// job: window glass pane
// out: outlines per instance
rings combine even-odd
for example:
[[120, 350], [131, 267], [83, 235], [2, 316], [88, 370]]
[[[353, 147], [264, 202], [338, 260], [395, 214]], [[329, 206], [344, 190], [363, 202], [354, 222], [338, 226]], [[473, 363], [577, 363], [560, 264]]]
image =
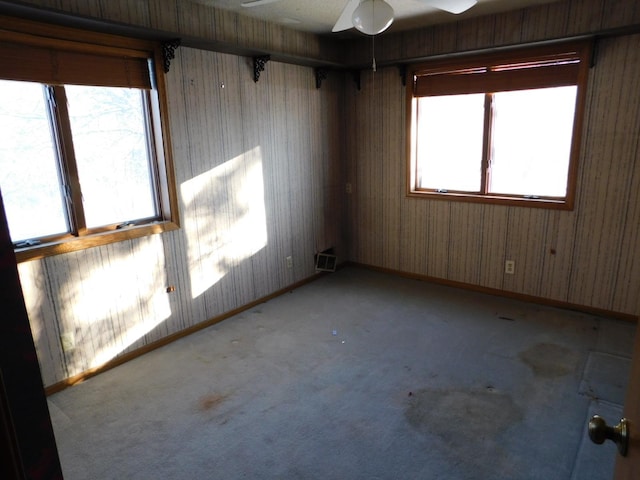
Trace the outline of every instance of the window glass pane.
[[562, 197], [566, 197], [566, 193], [577, 88], [573, 86], [495, 93], [493, 109], [493, 149], [492, 153], [490, 193]]
[[86, 224], [90, 228], [156, 216], [155, 189], [150, 167], [147, 139], [143, 91], [135, 89], [79, 86], [65, 86], [68, 103], [70, 120], [79, 178], [81, 186]]
[[45, 90], [42, 84], [0, 80], [0, 180], [11, 237], [13, 242], [68, 232], [64, 199], [60, 185], [56, 149], [51, 130], [47, 106], [45, 102]]
[[484, 94], [467, 94], [427, 97], [418, 98], [417, 147], [417, 185], [421, 188], [456, 190], [472, 192], [479, 192], [481, 184], [481, 170], [483, 139], [484, 111]]

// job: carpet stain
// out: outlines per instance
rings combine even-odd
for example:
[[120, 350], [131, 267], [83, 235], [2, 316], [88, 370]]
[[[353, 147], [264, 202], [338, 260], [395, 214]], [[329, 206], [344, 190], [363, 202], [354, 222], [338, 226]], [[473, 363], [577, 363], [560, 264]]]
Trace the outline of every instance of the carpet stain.
[[229, 396], [228, 394], [211, 394], [203, 396], [199, 399], [199, 410], [204, 411], [209, 411], [216, 408], [224, 402]]
[[479, 435], [484, 438], [495, 436], [522, 419], [522, 413], [515, 403], [510, 395], [497, 391], [493, 388], [482, 389], [460, 390], [452, 389], [430, 390], [426, 389], [411, 392], [405, 414], [407, 420], [415, 429], [437, 435], [448, 441], [455, 441], [461, 433], [465, 438], [465, 442], [471, 437]]
[[569, 349], [559, 345], [548, 343], [539, 343], [526, 350], [519, 353], [519, 358], [532, 369], [533, 373], [538, 376], [550, 378], [558, 377], [566, 375], [574, 371], [579, 359], [577, 353]]
[[[405, 419], [414, 429], [428, 436], [437, 436], [440, 441], [436, 444], [443, 449], [443, 454], [451, 457], [452, 462], [470, 475], [466, 478], [507, 478], [516, 474], [515, 454], [506, 452], [504, 438], [508, 430], [520, 424], [523, 418], [522, 410], [513, 400], [512, 396], [492, 387], [480, 389], [426, 389], [414, 391], [406, 399]], [[485, 458], [491, 458], [492, 462], [487, 462]]]

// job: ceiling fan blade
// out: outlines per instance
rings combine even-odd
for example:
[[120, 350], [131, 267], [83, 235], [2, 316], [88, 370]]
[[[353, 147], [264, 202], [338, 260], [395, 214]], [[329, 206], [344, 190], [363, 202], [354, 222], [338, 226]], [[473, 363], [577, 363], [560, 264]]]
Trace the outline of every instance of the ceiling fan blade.
[[241, 4], [242, 7], [250, 8], [251, 7], [255, 7], [272, 3], [274, 3], [281, 0], [252, 0], [250, 1], [246, 1], [242, 3]]
[[459, 14], [469, 9], [474, 6], [477, 2], [477, 0], [421, 0], [425, 3], [438, 9], [446, 11], [455, 14]]
[[354, 27], [352, 20], [352, 16], [354, 12], [358, 6], [360, 2], [359, 0], [349, 0], [333, 28], [331, 32], [337, 32], [346, 30], [350, 29]]

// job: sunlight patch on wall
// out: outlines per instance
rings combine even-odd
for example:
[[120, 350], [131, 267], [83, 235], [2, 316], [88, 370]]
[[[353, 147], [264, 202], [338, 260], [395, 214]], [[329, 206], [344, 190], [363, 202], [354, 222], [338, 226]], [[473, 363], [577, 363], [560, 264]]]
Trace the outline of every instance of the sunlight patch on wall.
[[251, 257], [267, 245], [267, 232], [261, 148], [255, 148], [181, 184], [182, 199], [184, 203], [184, 228], [188, 242], [188, 259], [193, 299], [200, 296], [224, 277], [234, 265]]
[[114, 245], [106, 261], [76, 270], [67, 293], [69, 300], [62, 307], [64, 318], [75, 320], [67, 328], [75, 326], [76, 345], [83, 350], [67, 352], [74, 360], [70, 366], [72, 370], [80, 371], [99, 366], [114, 358], [161, 324], [172, 314], [167, 293], [163, 243], [160, 234], [129, 242]]

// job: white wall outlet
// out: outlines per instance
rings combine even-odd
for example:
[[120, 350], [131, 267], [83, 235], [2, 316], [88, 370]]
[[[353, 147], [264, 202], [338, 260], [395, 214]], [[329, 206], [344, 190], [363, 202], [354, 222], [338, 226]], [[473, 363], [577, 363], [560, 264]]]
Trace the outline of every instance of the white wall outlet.
[[60, 335], [61, 345], [64, 352], [72, 350], [75, 348], [75, 336], [73, 332], [65, 332]]
[[507, 260], [505, 263], [505, 273], [511, 275], [515, 273], [515, 261], [513, 260]]
[[287, 256], [286, 259], [286, 265], [288, 269], [292, 269], [293, 267], [293, 261], [292, 256]]

